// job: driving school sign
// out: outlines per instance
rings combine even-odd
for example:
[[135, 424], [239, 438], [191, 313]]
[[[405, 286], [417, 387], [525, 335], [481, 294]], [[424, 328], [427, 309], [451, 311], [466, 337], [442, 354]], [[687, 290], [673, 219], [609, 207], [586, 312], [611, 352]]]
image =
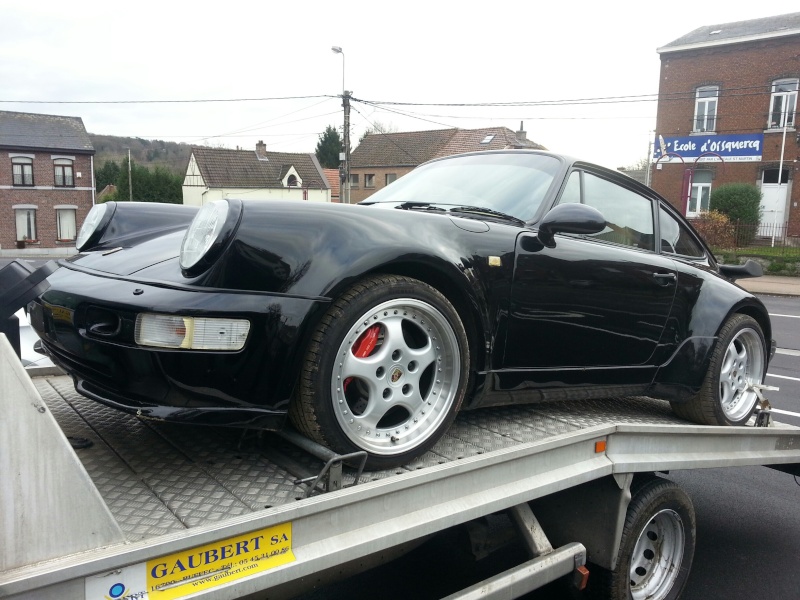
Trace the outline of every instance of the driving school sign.
[[718, 162], [722, 159], [727, 162], [757, 162], [762, 160], [763, 133], [752, 134], [718, 135], [699, 135], [680, 137], [665, 137], [657, 136], [655, 141], [654, 162], [659, 160], [664, 152], [668, 155], [660, 161], [662, 164], [671, 160], [677, 160], [676, 154], [686, 161], [709, 162]]

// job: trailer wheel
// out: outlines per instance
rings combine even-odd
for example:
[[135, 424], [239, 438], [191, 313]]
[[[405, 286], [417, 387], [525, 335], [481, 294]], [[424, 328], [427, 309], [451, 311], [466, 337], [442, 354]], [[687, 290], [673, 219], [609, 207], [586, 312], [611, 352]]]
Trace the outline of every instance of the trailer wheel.
[[654, 477], [634, 482], [632, 489], [633, 496], [628, 508], [622, 535], [616, 570], [611, 572], [593, 565], [589, 581], [592, 597], [610, 600], [674, 600], [680, 597], [688, 579], [695, 548], [695, 514], [690, 498], [677, 484], [665, 479]]
[[687, 403], [672, 403], [673, 412], [683, 418], [700, 424], [715, 425], [742, 425], [746, 423], [754, 411], [758, 399], [756, 392], [750, 388], [751, 384], [762, 384], [765, 376], [767, 364], [767, 351], [761, 327], [753, 318], [743, 314], [735, 314], [722, 327], [700, 392]]
[[368, 453], [367, 468], [391, 468], [406, 463], [427, 451], [449, 427], [462, 403], [469, 378], [469, 348], [465, 330], [457, 312], [449, 301], [433, 287], [412, 278], [392, 275], [375, 275], [359, 281], [332, 304], [312, 337], [301, 374], [298, 393], [290, 407], [290, 417], [299, 431], [340, 454], [363, 450]]

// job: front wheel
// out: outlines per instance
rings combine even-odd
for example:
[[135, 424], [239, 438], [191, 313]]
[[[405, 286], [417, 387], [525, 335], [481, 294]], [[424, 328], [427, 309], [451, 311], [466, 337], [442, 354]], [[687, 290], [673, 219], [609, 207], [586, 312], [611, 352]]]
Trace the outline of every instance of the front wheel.
[[678, 485], [666, 479], [651, 477], [634, 483], [620, 545], [616, 569], [611, 572], [596, 566], [592, 567], [589, 582], [594, 597], [612, 600], [674, 600], [679, 598], [686, 584], [694, 555], [696, 532], [695, 513], [690, 499]]
[[469, 375], [469, 350], [465, 330], [457, 312], [443, 295], [427, 284], [408, 277], [381, 275], [361, 280], [335, 302], [320, 322], [307, 351], [297, 394], [290, 408], [290, 416], [296, 428], [309, 437], [339, 453], [367, 451], [369, 468], [391, 468], [410, 461], [427, 451], [441, 436], [453, 420], [463, 400]]
[[701, 424], [716, 425], [742, 425], [746, 423], [755, 409], [758, 397], [752, 386], [763, 383], [767, 365], [767, 353], [765, 340], [760, 326], [753, 318], [743, 314], [735, 314], [722, 327], [710, 361], [710, 365], [700, 392], [687, 403], [672, 403], [673, 412], [681, 417]]

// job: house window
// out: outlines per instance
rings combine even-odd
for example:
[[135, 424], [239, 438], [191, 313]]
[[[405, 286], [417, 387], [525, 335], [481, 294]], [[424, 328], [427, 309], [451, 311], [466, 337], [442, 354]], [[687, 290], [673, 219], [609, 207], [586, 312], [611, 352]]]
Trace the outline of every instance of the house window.
[[769, 128], [773, 128], [794, 127], [795, 121], [795, 112], [797, 108], [798, 84], [800, 80], [796, 79], [783, 79], [775, 81], [772, 85], [772, 93], [770, 105]]
[[350, 186], [353, 188], [358, 188], [359, 186], [359, 175], [357, 174], [350, 174]]
[[73, 161], [68, 159], [54, 159], [55, 185], [57, 187], [74, 187], [73, 165]]
[[28, 158], [12, 158], [13, 186], [33, 186], [33, 170], [32, 159]]
[[717, 103], [720, 89], [716, 86], [705, 86], [697, 89], [694, 123], [694, 132], [715, 132], [717, 108]]
[[287, 184], [288, 187], [297, 187], [298, 185], [298, 180], [296, 176], [292, 174], [288, 177]]
[[374, 174], [365, 174], [364, 180], [364, 184], [365, 188], [373, 188], [375, 187], [374, 178]]
[[72, 206], [56, 206], [57, 241], [74, 241], [76, 238], [76, 207]]
[[709, 204], [712, 179], [712, 175], [711, 171], [705, 170], [696, 170], [693, 175], [691, 194], [687, 210], [686, 217], [696, 217], [701, 212], [709, 210]]
[[388, 185], [394, 182], [397, 178], [397, 174], [395, 173], [389, 173], [385, 175], [385, 185]]
[[30, 206], [15, 206], [16, 238], [19, 241], [23, 240], [32, 241], [37, 241], [36, 226], [36, 207]]

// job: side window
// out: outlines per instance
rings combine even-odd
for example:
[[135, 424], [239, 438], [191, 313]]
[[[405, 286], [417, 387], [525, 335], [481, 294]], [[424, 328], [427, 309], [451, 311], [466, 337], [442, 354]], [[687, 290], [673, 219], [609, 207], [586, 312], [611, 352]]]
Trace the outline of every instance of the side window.
[[661, 253], [680, 255], [697, 258], [705, 256], [704, 250], [700, 244], [686, 227], [670, 214], [660, 207], [659, 209], [660, 243]]
[[581, 196], [580, 173], [579, 171], [574, 171], [570, 175], [559, 202], [560, 204], [567, 203], [581, 203]]
[[596, 238], [623, 245], [654, 251], [654, 233], [652, 200], [609, 181], [586, 172], [583, 173], [584, 187], [583, 202], [599, 210], [607, 221], [607, 227], [601, 232], [590, 236]]

